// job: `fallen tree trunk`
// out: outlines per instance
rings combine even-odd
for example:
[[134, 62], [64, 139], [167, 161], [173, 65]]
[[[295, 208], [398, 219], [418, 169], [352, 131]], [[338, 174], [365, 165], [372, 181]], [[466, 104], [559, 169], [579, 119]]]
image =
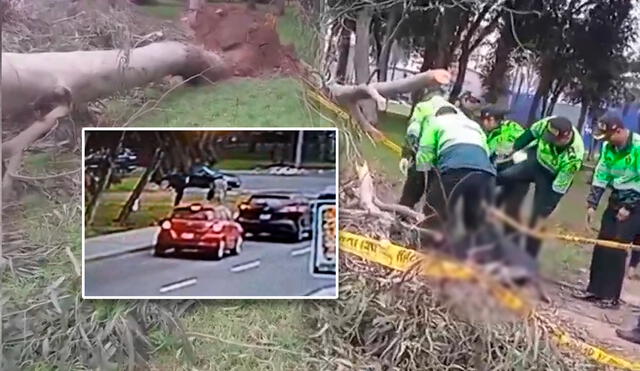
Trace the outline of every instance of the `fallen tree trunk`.
[[33, 111], [33, 103], [41, 97], [51, 93], [56, 87], [64, 87], [70, 91], [74, 103], [82, 103], [111, 95], [118, 92], [159, 80], [168, 75], [179, 75], [186, 79], [200, 74], [210, 80], [215, 81], [230, 75], [221, 56], [196, 46], [172, 41], [154, 43], [127, 51], [119, 50], [83, 51], [23, 54], [19, 53], [2, 53], [2, 116], [6, 118]]
[[386, 100], [399, 94], [410, 93], [424, 89], [431, 88], [449, 83], [451, 76], [447, 70], [439, 69], [424, 72], [399, 80], [366, 84], [352, 85], [332, 84], [327, 86], [328, 93], [333, 100], [338, 104], [349, 111], [358, 122], [364, 131], [376, 138], [382, 138], [382, 134], [375, 127], [377, 123], [369, 120], [361, 108], [364, 102], [377, 106], [378, 110], [381, 111], [386, 109]]

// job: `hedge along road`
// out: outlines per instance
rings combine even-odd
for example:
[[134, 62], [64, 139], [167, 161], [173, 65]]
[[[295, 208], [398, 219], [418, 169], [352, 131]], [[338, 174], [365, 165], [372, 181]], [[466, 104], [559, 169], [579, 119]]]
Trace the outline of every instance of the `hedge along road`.
[[[158, 229], [154, 227], [101, 236], [87, 239], [85, 243], [84, 295], [92, 297], [139, 297], [182, 296], [186, 297], [207, 296], [306, 296], [321, 291], [325, 296], [325, 289], [336, 285], [335, 277], [320, 278], [310, 275], [311, 242], [286, 243], [275, 240], [245, 241], [241, 254], [237, 256], [228, 256], [219, 261], [203, 259], [196, 256], [188, 256], [161, 258], [152, 256], [150, 247], [154, 245]], [[317, 193], [335, 185], [335, 171], [305, 176], [239, 175], [243, 189], [250, 191], [269, 190], [273, 189]], [[113, 253], [104, 253], [106, 249]]]

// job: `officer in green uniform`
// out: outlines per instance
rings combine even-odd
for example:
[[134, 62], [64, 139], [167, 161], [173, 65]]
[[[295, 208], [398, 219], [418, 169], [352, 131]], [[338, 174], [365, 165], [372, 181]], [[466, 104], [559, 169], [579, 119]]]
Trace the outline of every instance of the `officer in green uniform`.
[[417, 104], [410, 119], [402, 151], [402, 156], [399, 166], [401, 171], [406, 177], [399, 204], [412, 208], [417, 204], [422, 196], [425, 192], [425, 172], [421, 169], [416, 168], [415, 156], [417, 152], [419, 144], [419, 139], [424, 129], [433, 118], [434, 114], [442, 106], [455, 107], [443, 97], [441, 90], [434, 90], [428, 95], [424, 101]]
[[[608, 115], [600, 119], [594, 137], [604, 142], [598, 163], [593, 175], [591, 190], [587, 199], [587, 213], [586, 224], [590, 225], [600, 200], [607, 187], [613, 188], [607, 206], [601, 220], [601, 225], [598, 238], [604, 240], [612, 240], [624, 243], [632, 242], [637, 234], [640, 223], [640, 136], [625, 128], [621, 119], [614, 115]], [[590, 272], [590, 279], [586, 292], [576, 296], [585, 300], [598, 301], [600, 306], [617, 308], [626, 271], [627, 251], [609, 248], [596, 245], [593, 251]]]
[[517, 138], [521, 136], [525, 130], [520, 124], [512, 120], [505, 119], [506, 111], [493, 107], [486, 107], [481, 112], [481, 122], [487, 134], [487, 139], [492, 161], [495, 161], [498, 171], [502, 170], [512, 164], [509, 156], [513, 150], [513, 146]]
[[[541, 218], [547, 218], [555, 209], [561, 199], [571, 186], [574, 176], [582, 166], [584, 154], [584, 144], [580, 134], [567, 118], [563, 117], [552, 116], [543, 119], [535, 123], [516, 140], [513, 147], [514, 152], [519, 151], [527, 147], [525, 160], [516, 163], [498, 172], [497, 182], [502, 188], [502, 194], [500, 198], [504, 200], [507, 214], [518, 221], [520, 213], [520, 206], [523, 202], [531, 183], [535, 184], [535, 189], [532, 214], [529, 223], [530, 227], [535, 227]], [[529, 237], [526, 243], [527, 252], [533, 257], [537, 257], [540, 246], [540, 240]]]
[[433, 118], [424, 128], [420, 138], [416, 162], [417, 168], [421, 170], [433, 170], [437, 176], [428, 179], [429, 185], [424, 210], [427, 219], [426, 226], [432, 228], [442, 228], [447, 223], [452, 210], [456, 207], [459, 201], [463, 201], [463, 220], [466, 231], [476, 231], [484, 217], [483, 201], [491, 205], [496, 171], [489, 158], [489, 151], [485, 132], [477, 122], [471, 119], [454, 107], [443, 105], [436, 112]]

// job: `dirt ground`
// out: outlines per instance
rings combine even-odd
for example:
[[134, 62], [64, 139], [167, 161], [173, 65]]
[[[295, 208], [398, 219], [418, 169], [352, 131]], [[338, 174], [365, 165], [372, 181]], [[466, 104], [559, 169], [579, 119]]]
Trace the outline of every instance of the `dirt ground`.
[[610, 352], [634, 361], [640, 361], [640, 346], [626, 341], [617, 337], [615, 331], [618, 328], [630, 329], [636, 324], [640, 315], [640, 295], [640, 280], [626, 280], [622, 297], [625, 302], [618, 310], [602, 309], [592, 304], [571, 297], [571, 293], [576, 289], [586, 286], [586, 280], [581, 280], [577, 285], [553, 283], [546, 284], [558, 317], [569, 327], [583, 333], [581, 339], [592, 345], [598, 346]]
[[208, 4], [202, 11], [197, 13], [195, 23], [192, 27], [195, 40], [209, 50], [221, 52], [230, 65], [235, 76], [254, 77], [269, 73], [290, 74], [296, 72], [298, 63], [293, 46], [282, 46], [276, 28], [277, 17], [269, 13], [264, 13], [260, 10], [248, 10], [245, 4], [221, 4]]

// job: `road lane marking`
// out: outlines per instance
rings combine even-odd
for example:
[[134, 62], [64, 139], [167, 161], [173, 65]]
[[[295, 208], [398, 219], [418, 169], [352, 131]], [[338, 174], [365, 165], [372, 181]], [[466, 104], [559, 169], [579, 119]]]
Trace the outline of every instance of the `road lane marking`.
[[189, 286], [195, 285], [197, 281], [197, 277], [191, 277], [193, 278], [189, 278], [162, 286], [160, 289], [160, 293], [164, 293], [172, 291]]
[[230, 271], [234, 273], [236, 273], [244, 271], [249, 269], [256, 268], [260, 266], [260, 260], [256, 260], [250, 262], [236, 265], [232, 267], [231, 267]]
[[307, 254], [311, 252], [311, 247], [309, 246], [307, 247], [302, 248], [298, 249], [295, 249], [291, 251], [291, 255], [292, 257], [299, 256]]

